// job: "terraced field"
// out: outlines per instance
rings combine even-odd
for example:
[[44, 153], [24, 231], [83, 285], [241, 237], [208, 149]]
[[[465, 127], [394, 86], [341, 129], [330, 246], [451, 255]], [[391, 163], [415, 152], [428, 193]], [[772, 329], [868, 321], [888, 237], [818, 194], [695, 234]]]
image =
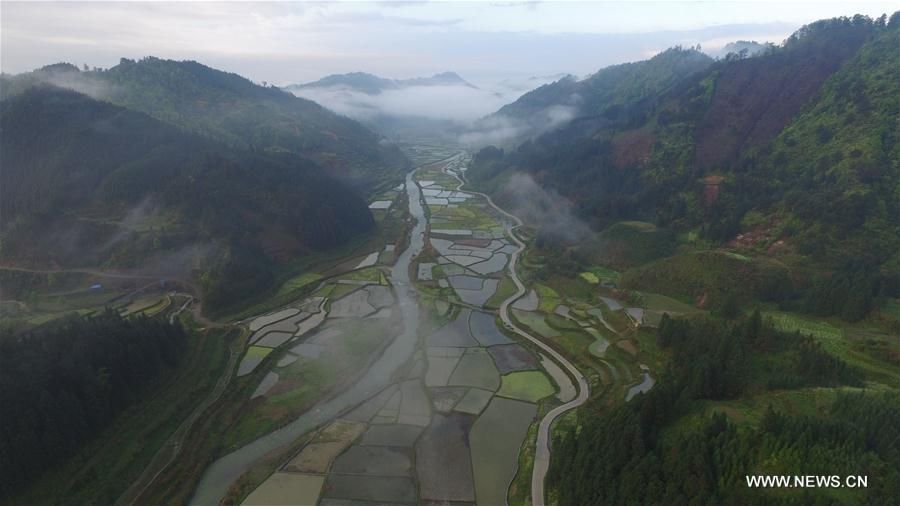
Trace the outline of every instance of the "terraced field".
[[[503, 504], [520, 465], [519, 455], [538, 413], [571, 398], [575, 389], [566, 373], [505, 330], [488, 302], [496, 296], [512, 254], [517, 249], [505, 235], [505, 220], [482, 197], [456, 190], [459, 180], [449, 171], [463, 171], [464, 157], [458, 157], [420, 169], [396, 192], [407, 191], [411, 215], [421, 220], [413, 232], [411, 248], [400, 254], [384, 251], [349, 260], [333, 275], [298, 276], [287, 283], [288, 291], [314, 282], [319, 285], [305, 298], [247, 320], [249, 346], [237, 372], [239, 384], [247, 383], [245, 404], [225, 443], [232, 450], [209, 468], [191, 502], [202, 505], [227, 495], [249, 504], [277, 504], [293, 501], [331, 505], [411, 504], [416, 503]], [[369, 206], [378, 213], [395, 207], [402, 199], [386, 193]], [[284, 451], [302, 436], [306, 441], [272, 464], [267, 456]]]

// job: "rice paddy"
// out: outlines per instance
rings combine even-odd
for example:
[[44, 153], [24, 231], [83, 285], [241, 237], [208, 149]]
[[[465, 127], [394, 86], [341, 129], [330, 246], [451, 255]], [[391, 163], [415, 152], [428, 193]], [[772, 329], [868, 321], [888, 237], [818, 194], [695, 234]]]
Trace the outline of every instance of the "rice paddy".
[[277, 348], [292, 338], [294, 334], [285, 332], [268, 332], [259, 339], [254, 345], [261, 347]]
[[362, 437], [359, 444], [371, 446], [412, 447], [423, 430], [422, 427], [407, 425], [394, 424], [390, 425], [373, 425], [369, 427]]
[[325, 473], [333, 460], [352, 444], [365, 430], [364, 424], [347, 420], [335, 420], [324, 429], [283, 467], [283, 471], [298, 473]]
[[277, 373], [269, 372], [265, 376], [251, 396], [251, 399], [264, 395], [278, 382], [279, 377]]
[[488, 350], [501, 374], [506, 374], [513, 371], [532, 370], [537, 369], [538, 365], [538, 361], [530, 352], [520, 345], [516, 344], [507, 344], [489, 347]]
[[410, 476], [412, 471], [412, 463], [411, 452], [405, 449], [382, 446], [362, 446], [354, 445], [349, 448], [335, 460], [331, 468], [331, 473], [344, 474], [382, 476]]
[[459, 363], [448, 381], [448, 385], [453, 386], [466, 386], [480, 388], [493, 391], [497, 389], [500, 385], [500, 379], [499, 374], [488, 352], [481, 348], [470, 348], [462, 357]]
[[506, 503], [507, 490], [516, 472], [519, 450], [531, 423], [537, 412], [537, 406], [530, 403], [498, 397], [494, 397], [487, 408], [474, 424], [469, 437], [476, 495], [479, 504], [494, 505]]
[[551, 338], [560, 335], [559, 331], [552, 328], [547, 324], [542, 316], [535, 312], [526, 312], [513, 309], [511, 312], [518, 321], [540, 335], [545, 338]]
[[575, 398], [577, 392], [573, 383], [569, 376], [554, 362], [545, 355], [541, 355], [541, 367], [550, 375], [554, 382], [559, 388], [557, 399], [561, 402], [567, 402]]
[[416, 492], [415, 485], [411, 477], [397, 477], [354, 475], [344, 475], [332, 473], [328, 475], [322, 496], [326, 498], [351, 499], [362, 501], [372, 501], [380, 503], [414, 503], [416, 499]]
[[[505, 504], [507, 489], [518, 467], [518, 454], [538, 409], [535, 403], [557, 394], [553, 381], [560, 384], [560, 397], [573, 394], [575, 386], [558, 367], [545, 375], [539, 358], [503, 332], [495, 314], [481, 309], [490, 301], [494, 308], [516, 288], [508, 281], [498, 295], [510, 254], [517, 249], [506, 239], [501, 219], [480, 199], [454, 189], [457, 180], [437, 170], [422, 170], [420, 182], [431, 210], [428, 255], [401, 279], [423, 289], [441, 323], [418, 335], [419, 349], [385, 383], [339, 413], [339, 424], [348, 424], [342, 437], [328, 437], [329, 425], [284, 462], [281, 467], [248, 496], [247, 501], [280, 503], [288, 493], [310, 504], [350, 506], [393, 504], [477, 504]], [[254, 345], [248, 355], [265, 357], [274, 348], [282, 355], [254, 391], [254, 409], [238, 420], [236, 432], [243, 437], [280, 426], [289, 418], [316, 416], [324, 393], [364, 369], [399, 329], [398, 298], [384, 267], [374, 266], [383, 251], [377, 253], [343, 262], [354, 271], [334, 276], [315, 293], [317, 303], [295, 305], [252, 320]], [[563, 299], [547, 286], [531, 292], [517, 306], [534, 311], [550, 302], [558, 306]], [[554, 336], [560, 335], [538, 313], [526, 312], [521, 316]], [[292, 290], [318, 280], [312, 276], [289, 281]]]
[[272, 352], [272, 348], [268, 348], [255, 346], [250, 346], [238, 367], [237, 376], [242, 376], [248, 374], [253, 371], [256, 367], [268, 354]]
[[479, 312], [472, 312], [469, 321], [469, 325], [472, 336], [483, 346], [492, 346], [500, 344], [508, 344], [514, 342], [501, 332], [498, 327], [494, 316], [491, 314]]
[[554, 394], [555, 390], [545, 375], [539, 371], [524, 371], [507, 374], [502, 377], [502, 385], [498, 393], [499, 397], [500, 396], [534, 402]]
[[324, 476], [278, 472], [274, 474], [245, 499], [241, 506], [273, 506], [305, 504], [317, 504], [324, 480]]
[[255, 318], [250, 322], [248, 326], [251, 331], [255, 331], [267, 325], [284, 319], [300, 312], [300, 310], [296, 308], [287, 308], [276, 312]]
[[445, 502], [452, 501], [473, 502], [475, 498], [471, 461], [467, 438], [472, 422], [472, 417], [458, 413], [448, 415], [436, 414], [416, 445], [416, 469], [419, 480], [420, 496], [422, 500]]

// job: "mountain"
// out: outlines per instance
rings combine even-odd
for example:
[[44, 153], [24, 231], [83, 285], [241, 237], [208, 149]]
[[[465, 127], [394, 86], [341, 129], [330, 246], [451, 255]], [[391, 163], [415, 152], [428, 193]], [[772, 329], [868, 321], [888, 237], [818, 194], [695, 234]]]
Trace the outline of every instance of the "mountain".
[[436, 74], [430, 77], [426, 77], [406, 79], [389, 79], [362, 72], [330, 75], [317, 81], [304, 84], [288, 86], [284, 88], [289, 91], [294, 91], [311, 88], [343, 88], [372, 95], [379, 94], [386, 90], [395, 90], [418, 86], [463, 86], [471, 88], [476, 88], [454, 72], [447, 72]]
[[774, 48], [774, 44], [770, 43], [761, 43], [754, 41], [739, 40], [739, 41], [730, 42], [718, 50], [707, 52], [712, 56], [722, 58], [727, 57], [731, 54], [739, 56], [748, 57], [756, 56]]
[[30, 266], [142, 268], [153, 274], [201, 281], [205, 304], [214, 309], [225, 307], [268, 288], [272, 282], [271, 271], [275, 263], [339, 245], [373, 228], [374, 222], [365, 202], [358, 194], [311, 163], [288, 153], [255, 152], [227, 146], [208, 137], [189, 133], [144, 114], [51, 85], [38, 84], [0, 101], [0, 205], [3, 261]]
[[581, 116], [507, 153], [488, 148], [477, 155], [469, 175], [487, 187], [497, 189], [512, 172], [524, 172], [571, 201], [582, 216], [600, 229], [619, 219], [641, 219], [695, 234], [720, 244], [734, 240], [747, 242], [747, 235], [767, 238], [755, 247], [782, 249], [784, 254], [797, 253], [837, 266], [847, 261], [885, 263], [900, 269], [896, 221], [900, 208], [898, 154], [896, 139], [900, 79], [897, 47], [900, 22], [896, 13], [889, 23], [860, 16], [816, 22], [799, 30], [782, 45], [753, 58], [737, 56], [706, 64], [701, 70], [676, 76], [669, 72], [639, 93], [613, 94], [608, 90], [627, 86], [629, 76], [609, 74], [607, 87], [588, 92], [571, 82], [541, 90], [501, 111], [506, 115], [523, 114], [526, 105], [556, 89], [578, 89]]
[[504, 127], [514, 133], [507, 142], [518, 142], [553, 129], [575, 118], [586, 117], [615, 120], [625, 104], [637, 104], [646, 98], [659, 94], [686, 77], [708, 67], [714, 60], [697, 50], [674, 48], [663, 52], [648, 60], [607, 67], [582, 80], [578, 80], [573, 76], [567, 76], [529, 92], [480, 121], [474, 130], [485, 132]]
[[47, 82], [81, 91], [93, 97], [148, 114], [160, 120], [236, 147], [271, 153], [285, 152], [308, 158], [335, 176], [367, 191], [396, 183], [410, 163], [397, 148], [355, 121], [335, 114], [313, 102], [272, 87], [258, 85], [238, 75], [213, 69], [193, 61], [175, 61], [148, 57], [137, 61], [122, 59], [118, 65], [106, 70], [79, 72], [76, 67], [63, 64], [50, 66], [31, 73], [5, 78], [3, 95], [16, 94], [36, 82]]

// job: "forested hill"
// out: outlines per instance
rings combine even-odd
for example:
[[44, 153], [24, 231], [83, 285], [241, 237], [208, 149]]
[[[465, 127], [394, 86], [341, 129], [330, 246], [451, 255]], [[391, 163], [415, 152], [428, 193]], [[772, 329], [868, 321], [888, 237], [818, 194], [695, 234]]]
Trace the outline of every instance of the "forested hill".
[[72, 65], [56, 64], [30, 73], [4, 78], [3, 95], [15, 94], [38, 82], [44, 81], [81, 91], [93, 97], [146, 113], [160, 120], [238, 147], [271, 153], [284, 152], [301, 155], [314, 161], [332, 175], [365, 189], [396, 182], [409, 166], [409, 162], [396, 146], [390, 144], [352, 119], [337, 115], [311, 101], [296, 97], [275, 87], [258, 85], [236, 74], [216, 70], [193, 61], [175, 61], [148, 57], [137, 61], [122, 59], [120, 64], [106, 70], [80, 71]]
[[201, 277], [209, 307], [227, 304], [229, 297], [247, 297], [268, 287], [272, 262], [335, 246], [375, 225], [365, 202], [356, 192], [294, 155], [254, 153], [231, 148], [203, 137], [186, 133], [149, 116], [54, 86], [40, 85], [0, 102], [0, 195], [4, 260], [36, 265], [138, 267], [152, 260], [168, 271], [193, 270]]
[[900, 243], [896, 226], [900, 210], [900, 153], [896, 139], [900, 95], [900, 13], [892, 16], [889, 23], [885, 16], [876, 20], [861, 16], [820, 21], [802, 28], [783, 44], [753, 58], [732, 57], [720, 60], [654, 94], [613, 103], [599, 94], [597, 104], [608, 103], [616, 113], [612, 116], [600, 108], [507, 153], [489, 147], [477, 155], [469, 176], [489, 188], [499, 188], [507, 175], [517, 171], [531, 173], [540, 184], [558, 191], [572, 201], [580, 214], [598, 228], [621, 219], [641, 219], [695, 234], [718, 244], [733, 240], [740, 233], [761, 229], [785, 253], [801, 253], [836, 265], [851, 259], [881, 264], [896, 256]]
[[407, 79], [389, 79], [362, 72], [354, 72], [352, 73], [329, 75], [313, 82], [285, 87], [289, 90], [301, 90], [305, 88], [328, 88], [332, 87], [347, 88], [352, 90], [374, 95], [379, 94], [387, 90], [396, 90], [410, 87], [423, 86], [460, 86], [475, 88], [475, 86], [465, 80], [454, 72], [443, 72], [432, 76]]
[[607, 67], [580, 81], [570, 76], [540, 87], [525, 94], [514, 102], [503, 107], [481, 122], [484, 128], [490, 128], [498, 123], [510, 123], [522, 129], [521, 139], [546, 131], [568, 118], [592, 117], [603, 123], [620, 119], [626, 105], [634, 106], [664, 91], [684, 78], [708, 67], [714, 60], [696, 49], [671, 48], [648, 60]]
[[180, 325], [146, 317], [124, 318], [111, 309], [94, 316], [82, 317], [73, 314], [52, 325], [26, 335], [13, 335], [5, 328], [0, 328], [0, 427], [0, 498], [9, 500], [14, 493], [43, 474], [65, 462], [112, 423], [118, 414], [144, 396], [157, 379], [176, 367], [187, 344], [187, 335]]

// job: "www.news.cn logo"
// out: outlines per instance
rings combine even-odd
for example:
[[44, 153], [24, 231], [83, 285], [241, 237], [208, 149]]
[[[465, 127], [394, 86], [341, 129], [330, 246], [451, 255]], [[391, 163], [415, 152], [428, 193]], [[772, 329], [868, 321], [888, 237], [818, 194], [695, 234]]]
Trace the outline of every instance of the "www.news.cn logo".
[[767, 475], [749, 475], [744, 477], [749, 488], [867, 488], [868, 481], [867, 476], [850, 475], [843, 477], [836, 475], [825, 476], [809, 475], [805, 476], [795, 475], [791, 476]]

